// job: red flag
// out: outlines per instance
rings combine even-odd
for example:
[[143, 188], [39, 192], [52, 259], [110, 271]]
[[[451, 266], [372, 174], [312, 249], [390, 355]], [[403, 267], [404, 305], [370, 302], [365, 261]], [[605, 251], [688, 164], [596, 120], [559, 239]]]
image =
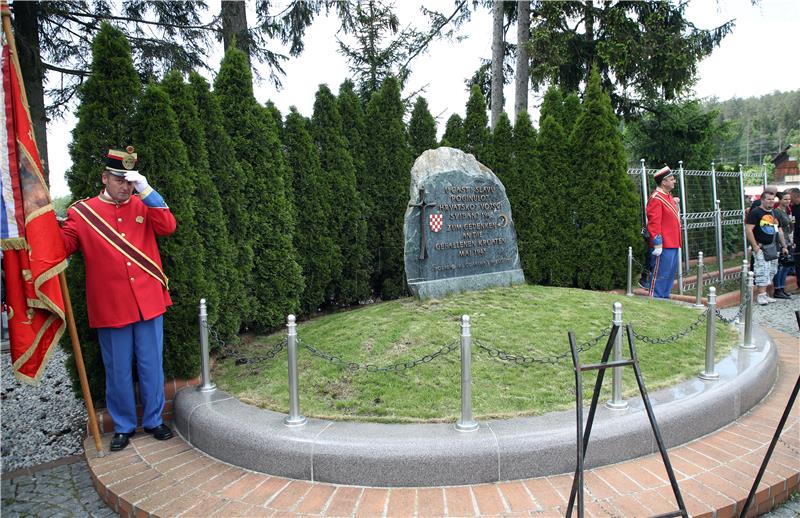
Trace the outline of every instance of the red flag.
[[0, 214], [0, 239], [2, 246], [5, 308], [8, 314], [11, 356], [15, 376], [25, 382], [38, 382], [51, 353], [66, 328], [64, 306], [58, 275], [66, 266], [66, 255], [59, 228], [44, 179], [17, 63], [11, 59], [8, 43], [4, 41], [2, 53], [2, 108], [0, 112], [0, 178], [2, 182], [2, 203]]

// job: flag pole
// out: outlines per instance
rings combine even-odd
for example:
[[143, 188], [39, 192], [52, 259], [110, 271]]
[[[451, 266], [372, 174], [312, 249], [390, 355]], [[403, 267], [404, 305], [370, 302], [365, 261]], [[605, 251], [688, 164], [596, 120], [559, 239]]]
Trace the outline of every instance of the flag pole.
[[[59, 280], [65, 305], [65, 316], [72, 343], [74, 356], [89, 420], [89, 427], [93, 436], [98, 458], [105, 454], [103, 448], [92, 398], [90, 391], [73, 312], [65, 275], [63, 271], [59, 275]], [[9, 47], [9, 52], [15, 73], [19, 74], [23, 104], [28, 107], [26, 94], [20, 71], [19, 61], [10, 19], [11, 15], [7, 0], [0, 0], [0, 11], [2, 15], [2, 25]], [[49, 190], [45, 184], [45, 190], [50, 199]]]

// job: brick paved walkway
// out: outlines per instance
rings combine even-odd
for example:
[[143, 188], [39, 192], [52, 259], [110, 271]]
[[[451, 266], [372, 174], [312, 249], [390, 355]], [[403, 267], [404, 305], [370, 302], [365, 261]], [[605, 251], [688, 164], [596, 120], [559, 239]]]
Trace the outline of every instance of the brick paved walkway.
[[[179, 438], [161, 443], [141, 433], [125, 451], [96, 458], [92, 440], [85, 443], [91, 476], [102, 499], [122, 516], [393, 516], [562, 516], [572, 481], [572, 474], [480, 485], [425, 488], [379, 488], [346, 486], [293, 480], [244, 470], [209, 458]], [[749, 491], [800, 370], [800, 349], [796, 338], [770, 330], [779, 352], [779, 377], [773, 392], [758, 406], [724, 429], [668, 451], [690, 516], [735, 517]], [[654, 455], [591, 470], [586, 473], [586, 510], [588, 516], [648, 516], [677, 509], [660, 456]], [[800, 405], [796, 404], [756, 495], [757, 512], [762, 513], [787, 499], [800, 480]]]

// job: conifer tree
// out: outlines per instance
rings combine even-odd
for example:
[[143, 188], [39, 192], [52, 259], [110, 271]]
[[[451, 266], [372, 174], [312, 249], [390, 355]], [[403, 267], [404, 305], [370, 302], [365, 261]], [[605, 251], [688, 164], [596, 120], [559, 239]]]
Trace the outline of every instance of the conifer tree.
[[464, 151], [473, 154], [477, 160], [487, 166], [492, 163], [492, 156], [491, 133], [488, 126], [488, 119], [486, 111], [486, 103], [484, 97], [478, 84], [473, 84], [470, 91], [470, 94], [466, 108], [466, 116], [464, 120]]
[[266, 102], [265, 107], [268, 110], [274, 121], [278, 131], [278, 136], [280, 141], [283, 142], [283, 137], [284, 125], [283, 116], [278, 107], [270, 100]]
[[304, 314], [313, 315], [326, 301], [326, 295], [333, 278], [341, 269], [341, 254], [333, 239], [334, 228], [331, 223], [332, 211], [330, 186], [320, 164], [318, 153], [307, 127], [306, 119], [292, 106], [287, 117], [284, 132], [284, 141], [288, 166], [293, 172], [293, 189], [296, 193], [297, 223], [294, 241], [305, 282], [305, 288], [300, 299], [300, 306]]
[[369, 239], [374, 255], [373, 263], [376, 269], [373, 275], [373, 288], [384, 299], [398, 298], [406, 293], [403, 250], [403, 220], [408, 200], [409, 173], [412, 165], [411, 151], [407, 141], [407, 135], [403, 119], [404, 111], [397, 78], [389, 77], [384, 82], [380, 90], [371, 97], [366, 111], [367, 129], [372, 145], [366, 159], [366, 169], [370, 177], [367, 183], [372, 201], [373, 212], [370, 219]]
[[463, 119], [457, 114], [453, 114], [447, 120], [444, 134], [441, 142], [441, 146], [451, 147], [462, 150], [465, 150], [465, 140]]
[[366, 131], [364, 111], [359, 97], [356, 93], [354, 83], [350, 80], [345, 80], [340, 86], [336, 104], [342, 120], [342, 132], [348, 143], [348, 148], [352, 158], [356, 173], [357, 186], [365, 204], [369, 209], [369, 203], [364, 188], [364, 183], [366, 176], [365, 166], [366, 148], [365, 139]]
[[415, 159], [428, 149], [433, 149], [437, 147], [436, 132], [436, 123], [429, 110], [427, 102], [424, 97], [419, 96], [416, 100], [409, 123], [409, 139], [413, 154]]
[[332, 285], [328, 291], [336, 302], [342, 304], [351, 304], [368, 298], [370, 292], [368, 268], [369, 264], [369, 255], [367, 245], [367, 228], [364, 205], [356, 186], [356, 172], [348, 147], [348, 143], [342, 132], [342, 122], [334, 95], [326, 85], [320, 85], [316, 97], [311, 124], [311, 132], [320, 157], [320, 162], [326, 182], [329, 187], [331, 212], [328, 223], [332, 229], [338, 255], [331, 256], [333, 267]]
[[541, 125], [547, 116], [553, 116], [558, 123], [562, 125], [562, 129], [564, 129], [563, 122], [563, 96], [560, 88], [556, 85], [551, 85], [545, 93], [540, 110], [540, 128], [541, 130]]
[[138, 168], [148, 181], [165, 199], [177, 222], [176, 232], [158, 243], [165, 273], [170, 278], [170, 294], [173, 304], [164, 315], [164, 372], [167, 379], [177, 377], [191, 377], [197, 374], [199, 369], [199, 358], [197, 354], [197, 307], [199, 300], [211, 292], [208, 278], [203, 270], [205, 263], [205, 247], [197, 226], [196, 199], [193, 195], [197, 181], [194, 168], [190, 166], [185, 145], [181, 139], [177, 118], [167, 94], [159, 85], [151, 84], [144, 91], [134, 122], [134, 133], [139, 159]]
[[516, 209], [518, 205], [524, 197], [523, 189], [517, 177], [516, 166], [514, 162], [514, 153], [513, 130], [507, 114], [503, 111], [499, 117], [495, 127], [492, 140], [494, 149], [492, 153], [493, 161], [491, 164], [486, 164], [498, 177], [505, 187], [507, 196], [511, 205], [512, 211]]
[[581, 194], [572, 199], [577, 207], [577, 250], [581, 252], [582, 261], [593, 267], [579, 269], [577, 273], [577, 286], [583, 288], [606, 290], [622, 285], [626, 274], [625, 258], [628, 246], [634, 246], [641, 242], [638, 232], [639, 221], [636, 189], [627, 174], [625, 152], [617, 120], [613, 112], [609, 95], [602, 90], [599, 73], [594, 69], [590, 75], [584, 97], [583, 108], [571, 135], [571, 142], [576, 191]]
[[[577, 170], [571, 160], [572, 150], [568, 137], [554, 115], [548, 115], [542, 120], [536, 147], [540, 165], [539, 169], [540, 173], [538, 181], [534, 182], [531, 197], [535, 206], [533, 210], [537, 215], [539, 234], [530, 250], [536, 256], [531, 262], [538, 271], [542, 283], [556, 286], [569, 287], [574, 285], [576, 273], [579, 268], [590, 269], [596, 266], [583, 260], [581, 249], [577, 248], [575, 204], [578, 191], [571, 185], [575, 180]], [[552, 200], [549, 204], [541, 203], [544, 199]]]
[[241, 323], [241, 315], [231, 313], [232, 304], [239, 294], [231, 291], [232, 285], [230, 280], [238, 276], [235, 252], [228, 234], [228, 228], [218, 189], [211, 175], [205, 130], [191, 88], [185, 83], [181, 74], [176, 71], [168, 73], [162, 82], [162, 86], [169, 96], [173, 110], [177, 117], [181, 138], [190, 157], [188, 167], [193, 170], [193, 176], [196, 181], [192, 195], [195, 199], [195, 223], [205, 249], [204, 274], [209, 281], [204, 297], [207, 301], [209, 324], [227, 339], [231, 339], [238, 333]]
[[227, 286], [228, 295], [224, 318], [228, 320], [222, 325], [230, 332], [236, 333], [240, 330], [243, 316], [249, 314], [248, 308], [253, 302], [253, 294], [245, 289], [244, 278], [252, 278], [253, 262], [252, 240], [247, 232], [245, 207], [239, 202], [243, 197], [243, 173], [229, 136], [224, 128], [222, 111], [217, 97], [211, 92], [209, 83], [196, 72], [191, 72], [189, 78], [193, 100], [197, 107], [200, 120], [203, 125], [211, 180], [217, 189], [221, 200], [225, 223], [231, 248], [234, 268], [223, 281]]
[[527, 282], [537, 284], [542, 282], [539, 255], [543, 216], [541, 210], [541, 171], [537, 149], [537, 135], [526, 110], [522, 110], [517, 116], [514, 127], [512, 144], [517, 190], [508, 195], [516, 200], [516, 206], [512, 205], [514, 222], [517, 233], [520, 258]]
[[576, 93], [572, 93], [563, 98], [562, 109], [562, 116], [560, 122], [567, 136], [569, 136], [581, 112], [581, 105], [579, 97]]
[[303, 289], [303, 279], [292, 240], [294, 231], [293, 210], [287, 199], [285, 181], [287, 176], [285, 163], [275, 124], [271, 115], [257, 103], [253, 95], [252, 79], [246, 55], [237, 49], [227, 50], [215, 82], [215, 93], [219, 96], [225, 129], [231, 137], [233, 145], [242, 168], [243, 204], [247, 212], [247, 234], [254, 252], [254, 267], [252, 277], [246, 280], [245, 286], [252, 291], [255, 302], [245, 320], [258, 330], [264, 331], [276, 328], [284, 322], [287, 314], [296, 312], [299, 308], [299, 297]]
[[[65, 174], [74, 201], [97, 195], [102, 189], [101, 175], [105, 165], [105, 152], [110, 148], [123, 149], [128, 145], [136, 145], [132, 133], [132, 118], [141, 93], [141, 83], [132, 61], [130, 47], [124, 35], [107, 23], [103, 23], [92, 44], [92, 69], [94, 73], [88, 77], [79, 90], [80, 104], [76, 112], [77, 123], [73, 131], [70, 152], [73, 165]], [[96, 332], [88, 326], [88, 317], [85, 292], [85, 269], [82, 255], [78, 252], [71, 257], [66, 273], [73, 309], [91, 393], [97, 399], [103, 398], [105, 391], [105, 375]], [[74, 392], [81, 393], [71, 347], [68, 340], [62, 340], [62, 346], [69, 351], [69, 368]]]

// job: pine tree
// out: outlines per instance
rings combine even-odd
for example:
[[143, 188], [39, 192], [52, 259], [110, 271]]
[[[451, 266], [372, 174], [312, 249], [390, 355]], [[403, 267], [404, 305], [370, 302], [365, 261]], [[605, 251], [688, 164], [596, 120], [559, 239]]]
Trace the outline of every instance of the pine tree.
[[376, 267], [373, 277], [373, 288], [384, 299], [398, 298], [406, 293], [404, 270], [403, 220], [408, 200], [409, 173], [412, 165], [411, 150], [407, 142], [407, 135], [403, 120], [404, 111], [398, 80], [390, 76], [383, 84], [380, 90], [373, 95], [367, 107], [367, 128], [372, 144], [372, 151], [366, 155], [366, 169], [370, 177], [367, 181], [373, 208], [368, 236], [375, 257], [373, 263]]
[[513, 155], [517, 188], [509, 194], [510, 199], [516, 199], [512, 202], [513, 216], [517, 233], [519, 253], [526, 279], [530, 283], [541, 283], [542, 278], [539, 254], [541, 250], [542, 228], [543, 217], [541, 211], [541, 171], [537, 146], [537, 135], [526, 110], [522, 110], [517, 116], [513, 132]]
[[239, 203], [233, 202], [243, 198], [243, 172], [237, 158], [230, 138], [224, 128], [222, 111], [217, 97], [212, 93], [206, 80], [194, 71], [189, 77], [193, 101], [197, 107], [200, 120], [204, 130], [210, 177], [218, 192], [220, 199], [225, 201], [222, 205], [226, 227], [231, 249], [234, 268], [222, 282], [227, 285], [227, 293], [223, 327], [233, 333], [237, 333], [241, 327], [243, 316], [249, 314], [248, 308], [253, 302], [253, 295], [245, 289], [244, 278], [252, 278], [253, 260], [252, 240], [247, 233], [245, 208]]
[[464, 120], [464, 151], [473, 154], [477, 160], [485, 165], [492, 164], [492, 158], [491, 133], [488, 126], [488, 118], [486, 112], [486, 102], [478, 84], [473, 84], [470, 91], [470, 94], [466, 108], [466, 116]]
[[368, 271], [369, 257], [367, 246], [367, 228], [364, 205], [356, 186], [356, 172], [348, 147], [348, 143], [342, 132], [342, 122], [338, 109], [336, 99], [326, 85], [320, 85], [315, 102], [311, 125], [311, 132], [320, 156], [320, 163], [330, 190], [330, 204], [332, 208], [328, 222], [333, 231], [333, 235], [339, 254], [340, 263], [334, 271], [330, 293], [336, 302], [342, 304], [351, 304], [368, 298], [370, 292]]
[[635, 187], [627, 174], [625, 152], [617, 120], [613, 112], [609, 95], [602, 90], [599, 73], [594, 69], [590, 76], [584, 97], [582, 113], [576, 123], [571, 136], [571, 141], [576, 192], [582, 193], [571, 200], [577, 204], [577, 247], [583, 262], [593, 267], [578, 269], [577, 286], [584, 288], [606, 290], [621, 286], [625, 280], [627, 247], [642, 241], [638, 235], [638, 200]]
[[164, 270], [170, 280], [170, 294], [173, 304], [164, 315], [164, 369], [166, 378], [195, 376], [199, 370], [199, 358], [197, 354], [197, 307], [200, 299], [210, 293], [209, 280], [202, 268], [206, 264], [204, 243], [198, 231], [195, 189], [197, 182], [195, 171], [189, 164], [186, 148], [181, 139], [178, 121], [167, 94], [162, 88], [151, 83], [144, 91], [134, 122], [134, 133], [139, 159], [139, 170], [166, 201], [177, 222], [176, 233], [159, 241], [159, 248]]
[[[80, 103], [76, 115], [78, 121], [72, 133], [73, 139], [69, 149], [73, 164], [65, 176], [74, 200], [95, 196], [102, 190], [101, 176], [105, 163], [105, 152], [110, 148], [118, 149], [134, 143], [131, 130], [133, 114], [141, 93], [141, 83], [132, 61], [130, 48], [124, 35], [107, 23], [103, 23], [92, 44], [92, 69], [94, 73], [88, 77], [79, 90]], [[82, 255], [78, 252], [71, 257], [66, 274], [83, 357], [91, 392], [94, 398], [103, 399], [105, 391], [105, 375], [96, 332], [88, 326], [88, 318], [85, 290], [85, 268]], [[62, 346], [69, 351], [69, 366], [74, 391], [80, 394], [80, 387], [68, 340], [62, 340]]]
[[[537, 216], [539, 235], [532, 248], [535, 258], [532, 263], [539, 272], [542, 283], [569, 288], [574, 285], [576, 273], [579, 268], [594, 268], [595, 264], [585, 262], [581, 257], [582, 253], [577, 245], [575, 222], [576, 199], [579, 192], [571, 185], [575, 180], [576, 168], [572, 160], [573, 149], [561, 125], [553, 115], [549, 115], [542, 120], [537, 143], [537, 150], [540, 163], [539, 169], [540, 173], [539, 181], [535, 182], [531, 197], [535, 206], [533, 211]], [[546, 199], [552, 200], [552, 204], [542, 203]]]
[[258, 104], [253, 95], [252, 79], [246, 55], [237, 49], [229, 49], [226, 54], [215, 82], [215, 93], [219, 96], [225, 129], [231, 137], [233, 145], [242, 168], [243, 204], [247, 213], [246, 229], [254, 252], [254, 267], [252, 277], [245, 280], [245, 285], [253, 294], [255, 303], [244, 320], [260, 331], [273, 329], [282, 324], [288, 314], [299, 310], [299, 297], [303, 289], [302, 275], [293, 244], [293, 208], [288, 204], [285, 181], [287, 176], [281, 145], [277, 136], [277, 127], [270, 114]]
[[306, 119], [292, 107], [286, 121], [284, 136], [288, 166], [293, 172], [293, 188], [297, 195], [297, 224], [294, 240], [305, 281], [305, 288], [300, 299], [300, 306], [304, 314], [313, 315], [326, 301], [326, 295], [333, 278], [341, 269], [341, 254], [333, 239], [334, 228], [331, 222], [332, 212], [330, 187], [320, 164], [318, 153], [307, 127]]
[[204, 297], [207, 301], [209, 324], [228, 340], [235, 337], [241, 325], [241, 314], [231, 313], [232, 302], [240, 295], [232, 290], [230, 279], [237, 277], [236, 253], [228, 235], [228, 227], [219, 192], [211, 174], [205, 131], [191, 88], [185, 83], [180, 73], [173, 70], [162, 80], [162, 86], [169, 96], [173, 110], [177, 117], [181, 138], [191, 159], [188, 166], [192, 170], [196, 182], [193, 197], [197, 200], [195, 206], [195, 223], [205, 249], [204, 273], [209, 282]]
[[429, 110], [427, 102], [424, 97], [419, 96], [416, 100], [409, 123], [409, 140], [412, 150], [414, 158], [418, 157], [425, 151], [429, 149], [434, 149], [438, 146], [436, 138], [436, 123]]
[[453, 114], [448, 118], [442, 140], [440, 145], [443, 146], [464, 150], [466, 146], [465, 143], [464, 126], [463, 119], [457, 114]]

